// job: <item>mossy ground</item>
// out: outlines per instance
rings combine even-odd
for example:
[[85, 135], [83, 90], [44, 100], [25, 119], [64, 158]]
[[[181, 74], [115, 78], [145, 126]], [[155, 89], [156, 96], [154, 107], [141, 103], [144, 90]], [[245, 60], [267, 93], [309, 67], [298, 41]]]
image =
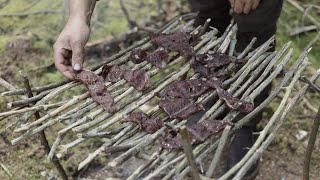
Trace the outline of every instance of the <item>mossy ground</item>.
[[[35, 0], [12, 0], [8, 1], [0, 1], [0, 52], [1, 56], [0, 65], [9, 70], [10, 74], [4, 74], [0, 72], [11, 83], [18, 87], [22, 86], [17, 72], [22, 69], [29, 74], [32, 85], [38, 86], [61, 80], [63, 78], [61, 74], [55, 71], [45, 72], [38, 74], [32, 73], [38, 67], [50, 65], [53, 62], [52, 47], [56, 37], [62, 29], [66, 19], [61, 13], [32, 15], [21, 17], [12, 16], [6, 17], [2, 14], [22, 12], [33, 12], [41, 10], [60, 10], [61, 6], [61, 1], [55, 1], [51, 0], [35, 2]], [[301, 175], [304, 151], [306, 146], [306, 139], [298, 142], [295, 137], [298, 130], [302, 130], [309, 131], [312, 123], [310, 118], [300, 118], [300, 115], [309, 114], [315, 114], [301, 105], [298, 105], [290, 115], [281, 130], [275, 141], [264, 156], [262, 166], [260, 179], [269, 179], [283, 177], [295, 177], [294, 179]], [[39, 149], [39, 143], [37, 137], [33, 138], [22, 144], [13, 147], [8, 145], [3, 138], [0, 137], [0, 159], [1, 163], [5, 164], [12, 174], [18, 179], [37, 179], [41, 178], [40, 172], [45, 171], [47, 172], [54, 171], [53, 167], [48, 161], [44, 160], [43, 150]], [[93, 16], [91, 41], [108, 36], [112, 36], [121, 32], [128, 30], [127, 23], [122, 13], [117, 0], [100, 0]], [[288, 36], [291, 28], [300, 25], [302, 14], [290, 5], [285, 2], [284, 9], [278, 24], [277, 39], [277, 47], [280, 47], [289, 41], [292, 41], [291, 47], [294, 48], [294, 60], [298, 57], [311, 40], [316, 36], [317, 32], [313, 32], [293, 37]], [[7, 62], [5, 45], [18, 37], [24, 37], [30, 40], [36, 53], [26, 54], [27, 58], [23, 58], [14, 62]], [[155, 0], [145, 0], [141, 1], [129, 1], [135, 5], [146, 4], [138, 11], [130, 10], [133, 19], [140, 21], [156, 12], [153, 6], [151, 11], [148, 5], [155, 2]], [[315, 70], [320, 67], [320, 41], [317, 40], [308, 56], [312, 65], [308, 69], [307, 75], [313, 74]], [[312, 162], [312, 174], [316, 177], [320, 177], [318, 170], [320, 162], [320, 143], [318, 138]], [[76, 165], [71, 163], [76, 163], [81, 160], [72, 158], [64, 162], [68, 173], [74, 172]], [[316, 107], [320, 105], [319, 96], [314, 93], [308, 95], [308, 100]], [[97, 144], [90, 146], [79, 147], [83, 150], [75, 152], [76, 157], [84, 157], [87, 152]], [[11, 98], [0, 98], [0, 112], [5, 109], [6, 102], [11, 101]], [[53, 142], [55, 135], [55, 129], [48, 129], [47, 132], [50, 143]], [[0, 179], [7, 179], [8, 177], [1, 168], [0, 171]], [[70, 91], [60, 98], [71, 97], [74, 92]], [[273, 103], [270, 109], [275, 109], [277, 103]], [[0, 122], [0, 129], [4, 128], [4, 122]], [[270, 117], [273, 111], [269, 111], [266, 116]], [[74, 91], [81, 91], [80, 88]], [[269, 175], [274, 173], [274, 177]], [[317, 3], [315, 0], [311, 3]], [[4, 5], [2, 2], [8, 2]], [[319, 22], [320, 18], [316, 16]]]

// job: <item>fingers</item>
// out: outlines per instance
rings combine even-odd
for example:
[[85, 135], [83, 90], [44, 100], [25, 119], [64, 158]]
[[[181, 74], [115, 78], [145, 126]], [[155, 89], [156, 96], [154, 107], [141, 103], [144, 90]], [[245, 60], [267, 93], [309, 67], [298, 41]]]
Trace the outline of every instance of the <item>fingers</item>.
[[258, 6], [260, 2], [260, 0], [253, 0], [252, 10], [255, 10]]
[[231, 6], [235, 13], [239, 14], [243, 13], [246, 14], [250, 13], [251, 10], [255, 10], [258, 6], [260, 2], [260, 0], [229, 0]]
[[229, 0], [232, 10], [234, 8], [235, 0]]
[[244, 14], [248, 14], [249, 13], [251, 9], [253, 4], [252, 0], [247, 0], [244, 6], [243, 11]]
[[243, 0], [235, 0], [234, 5], [234, 12], [238, 14], [242, 13], [243, 12], [244, 4], [245, 4]]
[[68, 52], [68, 50], [61, 48], [56, 48], [55, 46], [54, 51], [54, 62], [57, 69], [66, 77], [70, 79], [74, 79], [74, 74], [73, 69], [69, 66], [66, 65], [65, 62], [70, 54], [70, 52]]
[[72, 66], [74, 71], [80, 71], [82, 69], [84, 60], [85, 53], [84, 51], [84, 47], [79, 44], [75, 44], [77, 45], [73, 46], [72, 51]]

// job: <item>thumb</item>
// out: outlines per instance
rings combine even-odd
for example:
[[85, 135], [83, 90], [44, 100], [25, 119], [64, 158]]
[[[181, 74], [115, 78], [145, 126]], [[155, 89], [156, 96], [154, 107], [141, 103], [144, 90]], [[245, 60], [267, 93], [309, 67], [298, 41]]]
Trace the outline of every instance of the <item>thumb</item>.
[[74, 46], [74, 48], [72, 50], [72, 66], [74, 71], [78, 71], [82, 70], [84, 60], [85, 50], [84, 52], [84, 47], [82, 46], [76, 45], [78, 46]]

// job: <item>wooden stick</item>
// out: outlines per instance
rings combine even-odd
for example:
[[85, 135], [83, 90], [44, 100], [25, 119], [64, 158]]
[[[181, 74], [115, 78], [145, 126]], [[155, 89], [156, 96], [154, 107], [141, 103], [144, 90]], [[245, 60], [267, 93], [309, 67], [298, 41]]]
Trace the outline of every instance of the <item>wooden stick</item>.
[[159, 150], [154, 152], [146, 163], [136, 169], [127, 179], [128, 180], [132, 180], [136, 179], [143, 170], [152, 163], [159, 157], [159, 153], [161, 153], [162, 149]]
[[[293, 102], [292, 98], [290, 101], [285, 108], [285, 102], [289, 100], [290, 96], [295, 84], [298, 80], [302, 72], [310, 63], [306, 62], [304, 62], [301, 68], [297, 71], [288, 87], [285, 88], [286, 90], [285, 94], [278, 108], [270, 120], [267, 125], [260, 134], [256, 142], [243, 159], [248, 161], [244, 163], [241, 168], [233, 179], [241, 179], [249, 169], [268, 146], [272, 141], [275, 136], [277, 131], [281, 126], [283, 123], [286, 116], [295, 103], [291, 103]], [[279, 120], [274, 119], [275, 116], [278, 116], [278, 113], [283, 110], [284, 108], [284, 110]], [[263, 141], [268, 133], [270, 134], [265, 142], [263, 142]], [[271, 131], [271, 126], [275, 126], [274, 127]], [[258, 144], [260, 143], [261, 145]]]
[[[67, 180], [68, 178], [68, 177], [65, 171], [60, 163], [58, 159], [54, 158], [52, 161], [54, 165], [59, 173], [62, 179]], [[33, 97], [32, 91], [30, 86], [28, 77], [21, 71], [20, 72], [21, 77], [22, 75], [24, 85], [29, 98]], [[50, 152], [50, 147], [44, 131], [39, 132], [41, 143], [45, 150], [46, 150], [47, 154]], [[39, 111], [38, 113], [37, 110], [34, 114], [36, 119], [39, 119], [40, 117]]]
[[8, 116], [22, 114], [30, 111], [34, 111], [47, 110], [53, 108], [59, 107], [66, 102], [60, 102], [58, 103], [45, 105], [35, 106], [28, 108], [20, 109], [16, 110], [12, 110], [7, 112], [0, 113], [0, 117], [6, 117]]
[[[253, 116], [254, 116], [270, 103], [282, 89], [281, 87], [285, 85], [294, 72], [298, 69], [299, 66], [306, 57], [308, 51], [304, 51], [294, 65], [289, 70], [286, 74], [285, 76], [279, 84], [263, 102], [251, 112], [243, 118], [236, 123], [233, 129], [231, 129], [230, 134], [234, 134], [235, 130], [240, 128], [244, 125], [248, 123]], [[198, 162], [200, 162], [205, 158], [207, 154], [214, 150], [218, 145], [218, 141], [215, 142], [215, 143], [208, 148], [207, 148], [205, 152], [200, 155], [197, 159]], [[249, 95], [253, 97], [255, 96], [261, 92], [263, 88], [257, 87], [257, 91], [254, 91]], [[224, 119], [232, 119], [239, 113], [237, 112], [234, 114], [230, 114]], [[180, 176], [184, 177], [188, 171], [187, 167], [181, 174]], [[313, 76], [311, 80], [314, 81], [320, 74], [320, 69], [318, 74], [314, 76]], [[270, 76], [271, 80], [275, 78], [271, 74]], [[266, 86], [263, 83], [259, 86]], [[303, 88], [307, 89], [307, 85]], [[300, 95], [303, 96], [303, 94]]]
[[208, 177], [212, 177], [215, 170], [220, 160], [221, 155], [225, 148], [226, 143], [228, 139], [231, 127], [232, 126], [227, 125], [227, 126], [224, 130], [219, 141], [219, 144], [214, 156], [211, 162], [207, 172], [206, 175]]
[[267, 134], [271, 128], [277, 121], [276, 121], [278, 117], [284, 108], [288, 100], [294, 85], [295, 85], [296, 81], [297, 81], [300, 74], [309, 64], [308, 65], [307, 63], [300, 68], [299, 68], [298, 72], [293, 79], [290, 84], [286, 89], [287, 90], [286, 93], [279, 106], [271, 118], [268, 122], [268, 123], [265, 127], [261, 132], [260, 135], [254, 144], [243, 158], [234, 166], [226, 173], [221, 177], [219, 178], [222, 180], [229, 179], [231, 175], [235, 173], [251, 156], [255, 151], [261, 144], [267, 135]]
[[309, 173], [311, 158], [312, 152], [314, 148], [315, 143], [317, 136], [320, 125], [320, 106], [318, 109], [318, 112], [314, 119], [314, 120], [310, 134], [308, 143], [305, 155], [303, 170], [303, 180], [309, 180]]
[[32, 97], [33, 98], [29, 98], [16, 101], [8, 103], [7, 105], [7, 109], [8, 107], [9, 109], [21, 106], [26, 106], [30, 104], [36, 104], [34, 103], [41, 99], [49, 93], [49, 91], [44, 91], [37, 95]]
[[0, 165], [5, 172], [9, 177], [11, 180], [14, 180], [15, 179], [11, 172], [9, 170], [4, 164], [0, 162]]
[[196, 180], [200, 180], [200, 178], [195, 161], [195, 159], [192, 150], [192, 146], [191, 146], [187, 130], [185, 126], [183, 126], [179, 131], [181, 138], [181, 144], [183, 148], [185, 154], [187, 158], [189, 166], [191, 170], [192, 179]]
[[318, 93], [320, 94], [320, 89], [317, 85], [313, 83], [308, 79], [305, 77], [303, 76], [299, 79], [303, 80], [303, 82], [307, 83], [310, 87]]
[[[287, 2], [288, 2], [297, 9], [301, 12], [304, 13], [305, 11], [305, 9], [301, 6], [300, 6], [298, 2], [294, 0], [287, 0]], [[320, 29], [320, 22], [318, 22], [315, 18], [308, 14], [306, 16], [313, 24], [317, 26], [318, 29]]]
[[15, 17], [13, 16], [23, 17], [31, 15], [37, 15], [42, 14], [46, 15], [53, 14], [61, 13], [61, 11], [54, 10], [50, 10], [44, 9], [46, 10], [41, 10], [32, 12], [20, 13], [4, 13], [0, 14], [0, 16], [7, 17]]

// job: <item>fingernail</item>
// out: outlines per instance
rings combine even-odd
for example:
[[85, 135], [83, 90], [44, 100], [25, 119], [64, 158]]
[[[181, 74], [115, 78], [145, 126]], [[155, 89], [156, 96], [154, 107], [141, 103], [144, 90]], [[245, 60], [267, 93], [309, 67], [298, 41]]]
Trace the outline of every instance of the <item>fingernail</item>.
[[80, 71], [81, 69], [81, 68], [80, 64], [76, 63], [73, 67], [74, 70], [76, 71]]

